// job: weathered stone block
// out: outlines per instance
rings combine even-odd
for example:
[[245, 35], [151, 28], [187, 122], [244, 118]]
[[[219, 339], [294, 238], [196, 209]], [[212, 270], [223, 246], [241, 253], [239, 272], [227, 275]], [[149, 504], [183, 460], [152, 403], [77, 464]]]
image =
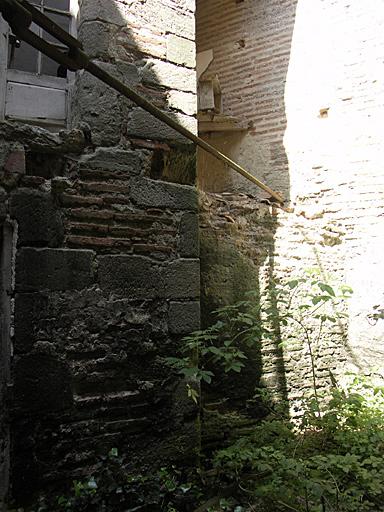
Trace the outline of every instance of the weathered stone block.
[[115, 32], [115, 35], [111, 45], [112, 56], [117, 60], [130, 61], [132, 58], [132, 54], [143, 54], [162, 59], [166, 58], [166, 44], [165, 37], [162, 33], [142, 27], [132, 25], [128, 22], [127, 26], [123, 27]]
[[82, 23], [79, 29], [78, 36], [79, 40], [82, 42], [84, 51], [91, 59], [105, 59], [110, 57], [110, 47], [113, 31], [113, 26], [97, 21], [89, 21], [91, 22]]
[[46, 310], [48, 302], [48, 298], [42, 294], [36, 293], [29, 293], [25, 294], [16, 294], [15, 303], [15, 340], [14, 347], [15, 353], [26, 353], [32, 349], [36, 340], [36, 329], [39, 320]]
[[52, 247], [56, 247], [62, 242], [64, 234], [64, 230], [60, 213], [55, 205], [51, 194], [31, 189], [19, 189], [10, 196], [10, 211], [11, 217], [16, 219], [18, 223], [18, 243], [21, 245], [46, 244]]
[[92, 284], [93, 280], [93, 268], [94, 252], [89, 250], [55, 249], [44, 249], [24, 248], [19, 251], [16, 261], [16, 291], [38, 291], [43, 289], [56, 290], [82, 289]]
[[200, 328], [200, 302], [171, 302], [169, 308], [169, 329], [171, 333], [180, 334], [188, 333]]
[[97, 168], [112, 170], [126, 171], [127, 178], [131, 174], [137, 175], [141, 173], [145, 164], [143, 152], [139, 150], [133, 151], [114, 148], [97, 148], [94, 153], [85, 156], [81, 159], [80, 164], [82, 167]]
[[147, 25], [157, 29], [159, 31], [172, 33], [194, 40], [195, 36], [195, 20], [193, 15], [185, 11], [184, 12], [167, 5], [162, 0], [154, 0], [140, 5], [140, 11], [136, 14], [142, 22], [147, 22]]
[[[190, 144], [189, 140], [178, 132], [162, 122], [153, 117], [152, 115], [140, 108], [133, 108], [129, 115], [125, 131], [127, 135], [141, 137], [150, 139], [172, 141], [180, 142], [184, 144]], [[167, 112], [167, 114], [174, 118], [179, 123], [193, 133], [196, 133], [196, 121], [194, 118], [180, 114]]]
[[192, 68], [195, 68], [196, 63], [195, 54], [195, 44], [193, 41], [177, 36], [173, 34], [168, 34], [167, 41], [167, 51], [166, 56], [168, 60], [177, 64], [185, 66]]
[[140, 78], [138, 69], [137, 65], [127, 62], [119, 61], [115, 64], [116, 72], [116, 76], [120, 78], [127, 86], [134, 87], [140, 83]]
[[81, 3], [80, 18], [82, 23], [97, 20], [117, 25], [122, 26], [126, 23], [122, 14], [114, 3], [112, 4], [103, 0], [83, 0]]
[[108, 291], [117, 291], [130, 298], [154, 298], [158, 297], [165, 298], [195, 298], [199, 296], [199, 260], [177, 260], [165, 265], [155, 263], [143, 256], [121, 255], [109, 255], [99, 257], [99, 281], [102, 289]]
[[157, 296], [160, 284], [160, 274], [158, 268], [147, 258], [141, 256], [121, 255], [110, 255], [106, 256], [100, 256], [99, 261], [98, 272], [100, 285], [103, 290], [112, 291], [119, 291], [126, 296], [134, 298], [153, 298]]
[[[74, 101], [71, 109], [72, 125], [74, 125], [85, 122], [91, 127], [92, 139], [95, 144], [101, 146], [117, 145], [119, 143], [124, 122], [127, 116], [128, 109], [132, 104], [129, 100], [125, 98], [93, 76], [87, 73], [79, 73], [76, 82], [75, 91], [73, 95]], [[133, 87], [138, 81], [137, 69], [132, 64], [122, 64], [115, 66], [107, 63], [97, 62], [97, 64], [118, 79]]]
[[138, 205], [144, 207], [166, 208], [197, 211], [197, 193], [194, 187], [152, 180], [143, 178], [132, 180], [131, 187], [131, 199]]
[[38, 353], [21, 357], [14, 365], [14, 399], [16, 408], [22, 410], [24, 415], [27, 412], [45, 412], [61, 410], [71, 406], [73, 400], [70, 381], [70, 374], [67, 365], [63, 362], [47, 354], [42, 354]]
[[195, 115], [197, 111], [197, 98], [195, 94], [181, 91], [173, 90], [168, 91], [168, 104], [170, 108], [176, 109], [181, 111], [189, 116]]
[[162, 271], [164, 285], [161, 291], [161, 296], [165, 298], [175, 299], [182, 298], [198, 298], [200, 294], [200, 262], [196, 259], [181, 259], [170, 263], [163, 268]]
[[140, 71], [143, 82], [152, 85], [157, 85], [187, 92], [196, 92], [196, 78], [194, 70], [185, 68], [168, 62], [153, 59], [146, 62], [146, 64]]
[[192, 12], [193, 14], [195, 11], [195, 0], [176, 0], [178, 5], [184, 10], [188, 10]]
[[187, 213], [182, 216], [180, 224], [179, 233], [179, 252], [182, 257], [199, 257], [199, 236], [198, 215], [193, 213]]
[[[91, 127], [92, 139], [96, 145], [114, 145], [119, 143], [121, 134], [122, 117], [119, 105], [118, 94], [110, 88], [88, 73], [80, 73], [77, 78], [75, 87], [74, 102], [71, 109], [71, 121], [74, 126], [82, 122], [86, 122]], [[110, 71], [111, 66], [106, 66], [107, 71]]]

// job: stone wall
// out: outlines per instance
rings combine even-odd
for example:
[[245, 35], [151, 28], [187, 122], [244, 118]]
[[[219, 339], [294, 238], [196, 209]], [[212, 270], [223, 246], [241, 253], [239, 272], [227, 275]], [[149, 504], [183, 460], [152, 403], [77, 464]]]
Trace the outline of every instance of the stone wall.
[[[0, 125], [1, 224], [3, 231], [1, 263], [2, 331], [2, 403], [8, 402], [0, 421], [2, 435], [1, 456], [5, 463], [1, 487], [2, 500], [7, 490], [8, 466], [10, 462], [10, 499], [15, 498], [19, 505], [28, 502], [39, 489], [55, 488], [90, 471], [99, 455], [116, 446], [125, 455], [133, 473], [151, 471], [170, 460], [194, 461], [196, 445], [195, 408], [185, 393], [185, 385], [170, 372], [163, 359], [175, 353], [181, 336], [199, 326], [199, 270], [197, 204], [194, 148], [187, 141], [87, 74], [79, 73], [72, 96], [71, 131], [51, 134], [43, 130], [6, 123]], [[86, 51], [98, 62], [189, 127], [195, 130], [194, 29], [193, 2], [174, 0], [125, 2], [82, 0], [77, 29]]]
[[[89, 56], [109, 71], [139, 92], [161, 109], [165, 110], [182, 124], [192, 130], [196, 130], [196, 121], [194, 117], [196, 111], [195, 48], [195, 33], [194, 2], [187, 0], [169, 0], [165, 2], [154, 0], [143, 2], [136, 0], [131, 1], [113, 0], [101, 1], [83, 0], [80, 4], [78, 36]], [[185, 142], [184, 138], [121, 96], [86, 73], [79, 73], [73, 99], [72, 118], [73, 125], [86, 122], [91, 126], [93, 140], [97, 145], [111, 146], [123, 143], [132, 136], [150, 139]]]
[[[187, 402], [183, 408], [183, 399], [176, 380], [171, 378], [163, 358], [174, 353], [181, 334], [199, 326], [199, 268], [197, 236], [197, 201], [194, 187], [151, 180], [146, 177], [151, 168], [151, 150], [138, 148], [125, 151], [123, 156], [100, 149], [86, 155], [62, 153], [54, 146], [53, 138], [38, 154], [27, 147], [25, 167], [23, 145], [3, 144], [4, 164], [2, 168], [4, 230], [12, 228], [11, 242], [3, 245], [3, 265], [12, 265], [6, 271], [12, 275], [12, 286], [3, 302], [3, 313], [10, 309], [11, 333], [8, 338], [13, 356], [10, 367], [11, 404], [11, 493], [21, 501], [43, 485], [60, 484], [63, 480], [80, 476], [85, 468], [93, 464], [97, 455], [117, 446], [129, 456], [132, 467], [150, 467], [154, 461], [194, 457], [194, 410]], [[50, 150], [49, 165], [45, 165]]]
[[[253, 277], [243, 289], [253, 286], [261, 290], [268, 285], [269, 276], [280, 278], [301, 274], [304, 269], [315, 266], [354, 289], [354, 294], [348, 305], [349, 319], [344, 339], [335, 328], [322, 337], [320, 350], [324, 357], [319, 362], [318, 374], [327, 381], [328, 368], [338, 374], [347, 366], [369, 372], [383, 363], [383, 322], [381, 313], [383, 301], [383, 190], [382, 148], [380, 123], [384, 102], [384, 90], [380, 77], [383, 71], [384, 39], [380, 27], [384, 17], [380, 2], [371, 2], [369, 7], [341, 0], [308, 2], [304, 0], [264, 1], [259, 2], [222, 0], [197, 1], [197, 51], [213, 49], [214, 58], [209, 71], [218, 75], [223, 92], [224, 112], [251, 123], [247, 133], [207, 134], [210, 141], [236, 159], [271, 187], [282, 192], [286, 198], [290, 213], [266, 206], [267, 198], [243, 179], [235, 176], [205, 155], [199, 155], [199, 183], [207, 193], [202, 231], [202, 282], [220, 282], [222, 286], [203, 288], [202, 308], [235, 298], [242, 292], [236, 285], [238, 272], [246, 266], [253, 269]], [[310, 387], [310, 368], [308, 355], [298, 353], [268, 354], [268, 349], [263, 357], [264, 380], [272, 386], [284, 385], [290, 398], [295, 399]], [[239, 261], [221, 256], [228, 248], [237, 252]], [[228, 294], [227, 283], [233, 283], [234, 294]], [[216, 262], [213, 267], [204, 262], [205, 257]], [[334, 344], [332, 336], [344, 341]], [[207, 241], [211, 251], [203, 251]]]

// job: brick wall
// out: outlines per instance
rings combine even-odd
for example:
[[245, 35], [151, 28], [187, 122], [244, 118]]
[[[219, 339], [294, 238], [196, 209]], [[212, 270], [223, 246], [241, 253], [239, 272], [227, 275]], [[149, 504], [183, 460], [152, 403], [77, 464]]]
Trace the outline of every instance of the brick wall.
[[[231, 0], [215, 0], [208, 3], [202, 0], [197, 2], [197, 52], [213, 48], [214, 58], [208, 72], [218, 75], [223, 94], [223, 113], [235, 116], [252, 126], [246, 134], [212, 134], [210, 138], [213, 143], [243, 164], [260, 179], [265, 180], [267, 176], [270, 186], [286, 193], [289, 189], [289, 177], [287, 160], [282, 141], [286, 125], [284, 91], [294, 23], [296, 2], [291, 0], [264, 2], [251, 2], [247, 0], [239, 3]], [[229, 178], [220, 165], [212, 158], [200, 153], [200, 181], [204, 189], [218, 191], [225, 189], [231, 189], [233, 184], [245, 192], [257, 192], [256, 188], [233, 175]]]
[[[354, 296], [349, 303], [348, 339], [334, 347], [332, 333], [323, 336], [321, 349], [326, 357], [319, 364], [319, 375], [326, 380], [328, 367], [337, 374], [349, 363], [354, 367], [369, 371], [382, 364], [383, 320], [369, 316], [383, 304], [383, 201], [384, 191], [380, 124], [384, 105], [383, 74], [384, 39], [381, 29], [383, 14], [380, 2], [371, 2], [369, 6], [341, 0], [310, 2], [292, 0], [255, 2], [249, 1], [215, 0], [209, 2], [197, 1], [197, 51], [213, 49], [214, 58], [209, 71], [218, 74], [223, 92], [224, 112], [249, 121], [251, 128], [244, 134], [207, 135], [213, 143], [243, 164], [271, 187], [282, 192], [293, 212], [273, 211], [261, 203], [263, 194], [204, 155], [199, 155], [199, 183], [208, 193], [202, 228], [202, 243], [229, 244], [254, 270], [254, 279], [243, 286], [263, 288], [270, 274], [276, 277], [291, 276], [315, 265], [354, 288]], [[290, 354], [288, 349], [283, 358], [281, 353], [275, 361], [284, 361], [278, 370], [267, 353], [263, 359], [265, 381], [274, 386], [279, 383], [278, 373], [284, 372], [288, 396], [296, 399], [309, 385], [309, 359], [303, 354]], [[231, 263], [217, 257], [214, 271], [202, 261], [202, 282], [215, 280], [234, 281], [236, 270]], [[203, 304], [219, 303], [229, 298], [218, 289], [203, 288]]]

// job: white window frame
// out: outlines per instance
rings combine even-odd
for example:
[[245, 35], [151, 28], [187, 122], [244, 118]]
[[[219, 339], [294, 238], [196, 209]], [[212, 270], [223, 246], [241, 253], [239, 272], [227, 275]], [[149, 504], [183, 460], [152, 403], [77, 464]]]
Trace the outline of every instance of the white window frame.
[[[46, 127], [52, 130], [59, 130], [68, 125], [69, 116], [70, 96], [75, 77], [75, 73], [69, 71], [67, 78], [61, 78], [53, 76], [36, 74], [14, 69], [8, 69], [7, 65], [8, 61], [8, 36], [10, 31], [9, 26], [5, 20], [0, 16], [0, 120], [12, 120], [19, 121]], [[12, 86], [11, 83], [23, 90], [23, 86], [40, 87], [49, 89], [51, 91], [64, 91], [65, 99], [65, 112], [64, 119], [56, 119], [48, 117], [20, 117], [17, 115], [6, 116], [7, 94]], [[70, 12], [71, 16], [70, 31], [71, 35], [76, 37], [77, 29], [77, 18], [79, 6], [78, 0], [70, 0]], [[50, 100], [45, 98], [48, 102]]]

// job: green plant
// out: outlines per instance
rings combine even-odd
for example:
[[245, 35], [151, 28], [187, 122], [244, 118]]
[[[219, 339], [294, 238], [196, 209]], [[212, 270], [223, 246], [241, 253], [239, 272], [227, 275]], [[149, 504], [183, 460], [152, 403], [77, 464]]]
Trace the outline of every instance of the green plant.
[[178, 512], [178, 503], [183, 497], [190, 501], [196, 499], [198, 491], [189, 480], [185, 480], [180, 470], [173, 465], [160, 467], [159, 469], [144, 473], [129, 471], [125, 458], [119, 454], [117, 448], [112, 448], [108, 454], [101, 456], [99, 462], [92, 475], [72, 482], [72, 487], [58, 497], [42, 496], [36, 506], [30, 512], [119, 512], [123, 510], [152, 510], [158, 512]]
[[272, 511], [327, 512], [359, 512], [384, 510], [384, 397], [383, 388], [374, 384], [365, 378], [352, 375], [346, 385], [332, 388], [331, 399], [324, 407], [321, 419], [311, 413], [299, 429], [286, 420], [263, 421], [255, 430], [251, 436], [241, 439], [231, 446], [216, 453], [214, 463], [222, 478], [229, 479], [237, 483], [238, 493], [258, 503], [260, 510]]
[[[347, 285], [336, 286], [330, 284], [331, 280], [330, 276], [322, 276], [321, 271], [317, 268], [306, 270], [306, 276], [289, 280], [282, 284], [273, 285], [271, 291], [272, 298], [271, 302], [276, 305], [278, 312], [278, 321], [285, 326], [283, 335], [280, 343], [280, 347], [291, 347], [295, 345], [306, 345], [310, 360], [312, 387], [311, 394], [312, 400], [311, 409], [321, 416], [321, 406], [319, 398], [316, 370], [316, 355], [315, 351], [319, 351], [320, 345], [324, 345], [322, 338], [326, 327], [335, 323], [342, 332], [343, 320], [346, 316], [344, 304], [354, 291]], [[275, 320], [274, 307], [272, 305], [267, 311], [269, 315], [269, 320], [272, 324]], [[336, 336], [343, 336], [340, 332]]]
[[[212, 460], [218, 479], [217, 485], [235, 486], [234, 497], [238, 507], [256, 507], [257, 511], [338, 512], [363, 512], [384, 510], [384, 388], [360, 376], [350, 376], [348, 382], [341, 386], [330, 372], [331, 389], [322, 394], [319, 390], [317, 371], [317, 358], [323, 344], [326, 327], [335, 338], [342, 336], [345, 313], [344, 302], [353, 292], [348, 286], [334, 286], [316, 270], [309, 270], [305, 276], [282, 283], [272, 283], [267, 298], [261, 301], [256, 294], [248, 294], [247, 299], [231, 306], [227, 306], [216, 311], [217, 323], [209, 329], [196, 332], [184, 339], [181, 357], [169, 359], [169, 363], [185, 377], [208, 383], [215, 377], [212, 366], [224, 372], [241, 372], [246, 357], [243, 348], [271, 341], [283, 348], [298, 344], [306, 349], [309, 356], [312, 388], [303, 401], [302, 421], [300, 425], [271, 408], [269, 418], [256, 426], [251, 434], [242, 437], [232, 445], [217, 451]], [[266, 399], [267, 389], [259, 389], [258, 399]]]
[[[96, 473], [82, 482], [76, 481], [70, 493], [58, 499], [56, 505], [66, 512], [116, 511], [144, 505], [146, 510], [177, 512], [186, 497], [194, 505], [209, 498], [198, 510], [237, 512], [257, 510], [261, 512], [295, 511], [300, 512], [384, 512], [384, 397], [384, 387], [359, 376], [349, 376], [347, 383], [341, 384], [330, 374], [332, 387], [323, 397], [318, 388], [317, 357], [322, 345], [325, 329], [334, 326], [338, 327], [332, 335], [341, 336], [344, 316], [344, 303], [353, 291], [347, 286], [334, 286], [316, 270], [309, 270], [305, 276], [283, 282], [272, 282], [262, 300], [257, 293], [249, 292], [245, 300], [216, 310], [216, 323], [208, 329], [196, 331], [183, 339], [180, 355], [167, 359], [167, 363], [185, 378], [189, 397], [197, 403], [200, 383], [210, 384], [219, 374], [240, 373], [245, 366], [248, 349], [259, 349], [261, 344], [270, 342], [283, 348], [299, 345], [307, 349], [310, 362], [311, 391], [304, 401], [301, 425], [291, 422], [284, 411], [267, 403], [269, 417], [231, 445], [217, 451], [210, 462], [214, 481], [202, 477], [203, 487], [184, 480], [181, 471], [173, 466], [163, 466], [152, 476], [128, 473], [125, 461], [114, 448], [102, 461]], [[257, 400], [270, 402], [269, 391], [265, 388], [256, 389]], [[55, 510], [43, 505], [38, 511]]]
[[217, 321], [214, 325], [204, 330], [196, 331], [182, 340], [181, 351], [184, 357], [170, 357], [165, 360], [186, 378], [205, 382], [210, 384], [214, 375], [212, 371], [207, 369], [210, 363], [219, 363], [225, 373], [232, 371], [239, 373], [244, 365], [243, 361], [247, 357], [239, 347], [238, 341], [240, 337], [250, 343], [252, 342], [252, 334], [259, 334], [259, 327], [250, 311], [243, 311], [252, 304], [246, 300], [233, 305], [224, 307], [216, 311]]
[[[196, 331], [182, 340], [181, 347], [181, 356], [166, 358], [167, 362], [184, 377], [198, 383], [203, 382], [210, 384], [215, 375], [211, 367], [219, 368], [223, 373], [234, 372], [240, 373], [244, 367], [245, 349], [255, 347], [272, 340], [281, 347], [291, 346], [295, 344], [306, 345], [309, 353], [312, 378], [312, 393], [318, 414], [320, 414], [320, 403], [317, 390], [316, 366], [314, 349], [319, 345], [326, 324], [341, 322], [344, 316], [343, 304], [353, 291], [346, 285], [336, 287], [326, 282], [317, 269], [307, 270], [306, 276], [289, 280], [285, 282], [273, 282], [269, 288], [269, 292], [263, 299], [256, 292], [248, 292], [245, 300], [220, 308], [214, 312], [217, 320], [214, 325], [204, 330]], [[197, 403], [198, 393], [195, 387], [187, 384], [189, 396]]]

